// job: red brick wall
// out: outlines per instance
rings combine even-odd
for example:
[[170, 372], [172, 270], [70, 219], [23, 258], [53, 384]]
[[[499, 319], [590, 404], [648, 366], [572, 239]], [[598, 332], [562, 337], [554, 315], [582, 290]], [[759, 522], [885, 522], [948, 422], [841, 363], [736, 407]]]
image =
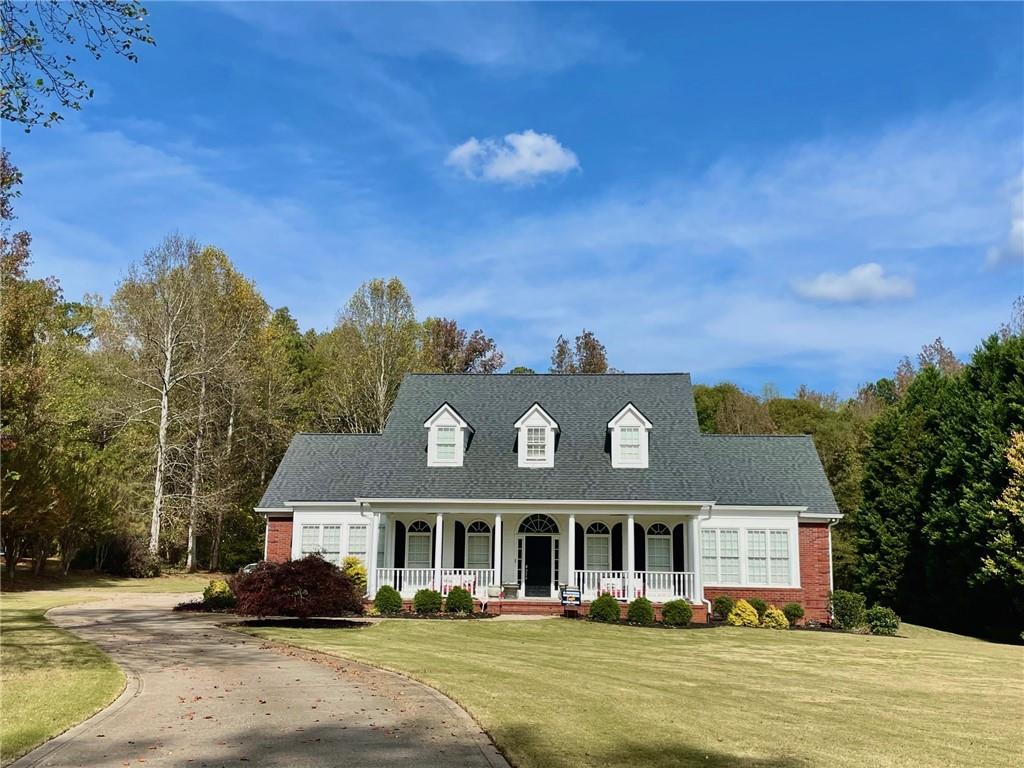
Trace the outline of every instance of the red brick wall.
[[291, 559], [293, 521], [289, 518], [274, 518], [270, 517], [267, 521], [266, 535], [267, 539], [266, 559], [271, 562], [284, 562]]
[[827, 607], [831, 565], [829, 555], [827, 523], [801, 523], [799, 527], [800, 589], [760, 588], [751, 587], [739, 588], [705, 587], [705, 597], [710, 600], [723, 593], [736, 598], [758, 597], [779, 607], [789, 602], [798, 602], [805, 608], [805, 619], [824, 621], [828, 620]]

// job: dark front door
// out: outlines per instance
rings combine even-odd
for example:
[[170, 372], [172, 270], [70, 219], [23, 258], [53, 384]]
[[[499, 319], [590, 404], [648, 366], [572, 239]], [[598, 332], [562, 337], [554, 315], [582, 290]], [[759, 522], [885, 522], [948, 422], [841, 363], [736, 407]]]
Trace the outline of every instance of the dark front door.
[[525, 596], [550, 597], [552, 576], [551, 571], [551, 538], [547, 536], [525, 536]]

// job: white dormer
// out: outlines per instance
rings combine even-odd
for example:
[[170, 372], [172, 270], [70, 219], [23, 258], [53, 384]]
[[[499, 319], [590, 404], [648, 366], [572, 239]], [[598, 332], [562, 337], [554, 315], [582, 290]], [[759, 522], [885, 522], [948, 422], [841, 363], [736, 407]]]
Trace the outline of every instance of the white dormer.
[[428, 429], [428, 444], [427, 457], [428, 467], [462, 467], [467, 433], [473, 429], [450, 404], [446, 402], [424, 422], [424, 428]]
[[611, 433], [611, 459], [613, 468], [649, 468], [649, 433], [652, 428], [651, 422], [630, 402], [608, 422], [608, 428]]
[[534, 403], [515, 423], [514, 427], [518, 430], [518, 466], [522, 468], [549, 468], [554, 466], [555, 435], [559, 430], [558, 424], [538, 403]]

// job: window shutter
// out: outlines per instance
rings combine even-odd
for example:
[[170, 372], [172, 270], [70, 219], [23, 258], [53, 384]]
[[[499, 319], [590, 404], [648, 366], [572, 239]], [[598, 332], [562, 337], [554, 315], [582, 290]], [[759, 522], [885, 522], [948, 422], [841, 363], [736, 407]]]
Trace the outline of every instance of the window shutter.
[[454, 527], [453, 568], [465, 568], [465, 563], [466, 530], [464, 524], [460, 521], [456, 521]]

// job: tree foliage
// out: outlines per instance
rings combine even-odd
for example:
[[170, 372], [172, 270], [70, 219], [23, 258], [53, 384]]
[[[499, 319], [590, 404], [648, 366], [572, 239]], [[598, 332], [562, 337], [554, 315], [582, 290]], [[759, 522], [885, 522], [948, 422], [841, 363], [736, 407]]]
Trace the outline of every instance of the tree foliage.
[[601, 374], [609, 372], [606, 348], [597, 338], [592, 331], [585, 329], [575, 339], [575, 343], [571, 346], [569, 342], [564, 336], [560, 335], [557, 340], [552, 354], [550, 372], [560, 374]]
[[136, 44], [155, 44], [146, 21], [147, 10], [136, 0], [67, 0], [63, 2], [0, 0], [0, 31], [2, 39], [0, 118], [8, 122], [21, 124], [27, 132], [37, 125], [49, 126], [63, 119], [62, 110], [79, 110], [83, 101], [93, 98], [93, 89], [74, 71], [76, 47], [80, 47], [99, 60], [105, 52], [137, 62]]

